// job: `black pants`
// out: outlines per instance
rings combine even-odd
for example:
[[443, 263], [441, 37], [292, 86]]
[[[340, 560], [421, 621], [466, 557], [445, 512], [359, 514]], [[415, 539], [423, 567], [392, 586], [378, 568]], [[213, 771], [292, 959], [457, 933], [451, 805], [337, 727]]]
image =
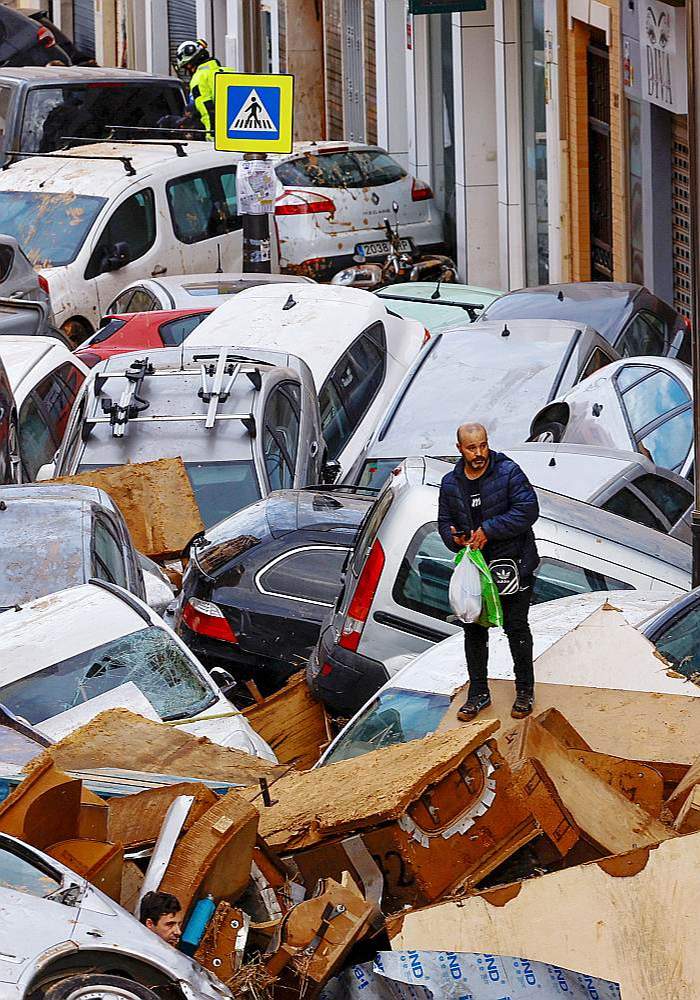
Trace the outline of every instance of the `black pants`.
[[[516, 689], [520, 691], [532, 691], [534, 687], [533, 652], [533, 642], [528, 620], [528, 614], [532, 593], [532, 586], [513, 595], [501, 597], [503, 611], [504, 627], [513, 660]], [[466, 658], [470, 683], [469, 688], [469, 696], [486, 693], [488, 689], [488, 629], [477, 624], [464, 624]]]

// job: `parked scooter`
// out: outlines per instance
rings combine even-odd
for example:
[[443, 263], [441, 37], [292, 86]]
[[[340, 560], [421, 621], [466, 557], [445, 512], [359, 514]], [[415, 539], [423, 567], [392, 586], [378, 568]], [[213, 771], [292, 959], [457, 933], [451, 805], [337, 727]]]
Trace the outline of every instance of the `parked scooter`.
[[366, 262], [363, 254], [353, 258], [358, 262], [338, 272], [331, 280], [332, 284], [354, 287], [372, 291], [399, 282], [418, 281], [455, 282], [457, 278], [456, 265], [448, 256], [436, 254], [423, 255], [411, 248], [410, 242], [400, 237], [398, 221], [399, 206], [395, 200], [392, 205], [395, 219], [393, 226], [386, 217], [383, 222], [389, 246], [385, 261], [373, 263]]

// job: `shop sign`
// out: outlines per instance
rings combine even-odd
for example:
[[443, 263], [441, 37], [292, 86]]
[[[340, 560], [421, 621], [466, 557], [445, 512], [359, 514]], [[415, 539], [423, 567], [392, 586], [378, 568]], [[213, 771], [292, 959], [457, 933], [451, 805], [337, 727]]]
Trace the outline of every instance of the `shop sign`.
[[409, 0], [409, 9], [412, 14], [450, 13], [457, 12], [472, 12], [485, 11], [487, 8], [487, 0]]
[[686, 29], [686, 13], [684, 8], [673, 7], [658, 0], [643, 0], [640, 4], [641, 88], [643, 98], [648, 101], [677, 114], [687, 114]]

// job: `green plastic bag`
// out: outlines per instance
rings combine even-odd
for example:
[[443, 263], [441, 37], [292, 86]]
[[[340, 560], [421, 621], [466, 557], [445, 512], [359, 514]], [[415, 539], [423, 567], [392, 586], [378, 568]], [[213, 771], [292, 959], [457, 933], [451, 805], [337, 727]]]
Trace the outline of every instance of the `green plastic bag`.
[[480, 550], [473, 550], [469, 548], [463, 548], [456, 555], [454, 559], [455, 566], [459, 564], [465, 555], [472, 560], [478, 569], [481, 577], [482, 607], [480, 616], [476, 623], [484, 627], [492, 627], [496, 626], [503, 627], [503, 613], [499, 594], [488, 566]]

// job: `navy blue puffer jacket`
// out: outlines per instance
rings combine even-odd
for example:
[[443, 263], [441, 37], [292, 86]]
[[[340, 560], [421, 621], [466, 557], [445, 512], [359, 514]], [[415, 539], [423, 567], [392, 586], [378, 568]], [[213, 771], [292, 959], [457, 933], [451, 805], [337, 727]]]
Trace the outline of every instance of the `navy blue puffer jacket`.
[[[539, 559], [532, 527], [540, 514], [536, 494], [522, 469], [503, 453], [491, 451], [488, 469], [480, 479], [482, 529], [489, 540], [483, 551], [487, 563], [497, 558], [514, 558], [519, 566], [521, 580], [527, 580], [538, 566]], [[442, 479], [439, 498], [438, 528], [443, 541], [453, 552], [458, 550], [452, 539], [450, 527], [454, 526], [460, 533], [470, 533], [473, 529], [471, 518], [458, 478], [464, 475], [463, 462], [460, 457], [452, 471]]]

